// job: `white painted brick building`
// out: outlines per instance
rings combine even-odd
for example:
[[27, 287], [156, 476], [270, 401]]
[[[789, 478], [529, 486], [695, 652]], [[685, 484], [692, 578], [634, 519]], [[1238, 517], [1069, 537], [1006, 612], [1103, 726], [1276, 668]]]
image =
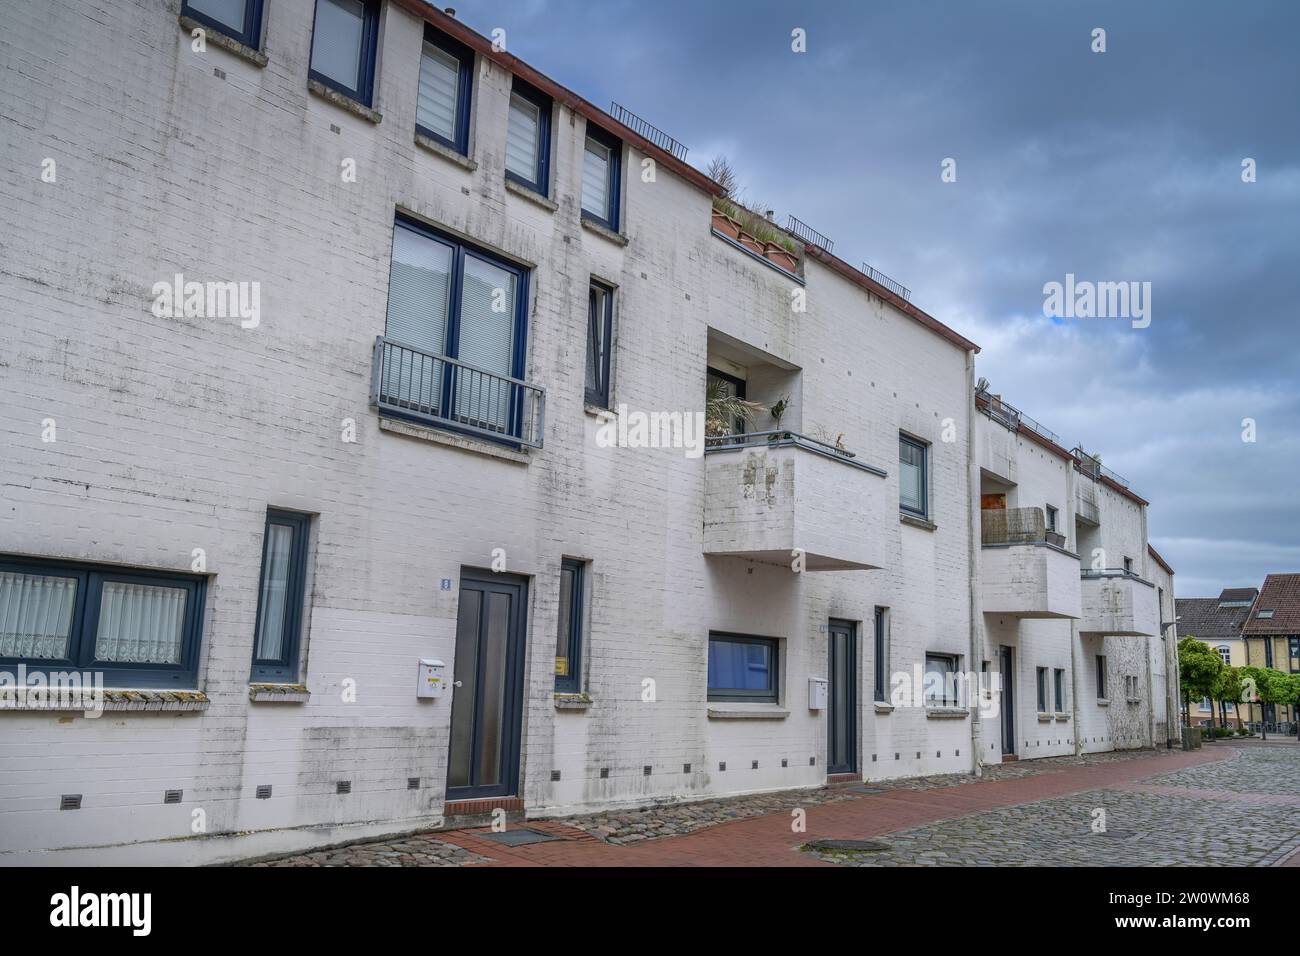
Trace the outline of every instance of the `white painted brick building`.
[[[0, 861], [215, 862], [439, 825], [493, 808], [539, 814], [912, 775], [970, 770], [991, 761], [1158, 743], [1171, 671], [1152, 668], [1154, 638], [1081, 633], [1088, 588], [1072, 555], [1099, 546], [1150, 578], [1144, 504], [1125, 488], [1081, 473], [1074, 457], [992, 422], [973, 402], [974, 345], [817, 245], [801, 246], [792, 272], [710, 228], [714, 184], [660, 147], [417, 0], [360, 3], [358, 74], [349, 93], [324, 45], [351, 35], [308, 0], [264, 0], [244, 27], [203, 16], [204, 2], [125, 0], [95, 7], [63, 0], [1, 12], [0, 291], [0, 670], [100, 670], [111, 693], [103, 716], [39, 709], [10, 696], [0, 718]], [[697, 413], [715, 372], [765, 406], [788, 396], [782, 436], [698, 449], [605, 446], [611, 410]], [[997, 484], [1012, 509], [1056, 503], [1064, 537], [1039, 594], [1031, 561], [986, 580], [991, 550], [981, 546], [981, 493]], [[1013, 648], [1016, 746], [1001, 747], [999, 717], [971, 718], [971, 699], [890, 704], [897, 677], [928, 666], [996, 673], [1000, 646]], [[177, 273], [186, 281], [256, 284], [258, 320], [154, 308]], [[612, 301], [607, 389], [593, 404], [587, 376], [594, 287]], [[530, 114], [547, 149], [532, 189], [521, 184], [506, 135]], [[419, 660], [444, 661], [446, 683], [476, 681], [474, 694], [416, 697]], [[1041, 721], [1034, 696], [1036, 667], [1063, 670], [1067, 699]], [[434, 363], [398, 372], [373, 356], [384, 334]], [[1096, 654], [1106, 654], [1110, 705], [1096, 707]], [[396, 327], [445, 335], [445, 350], [403, 340]], [[460, 83], [439, 139], [441, 81]], [[845, 632], [855, 652], [836, 671], [827, 651]], [[816, 708], [809, 680], [831, 677], [830, 700]], [[1084, 498], [1101, 520], [1075, 532]], [[487, 303], [506, 288], [505, 326]], [[1132, 704], [1113, 689], [1140, 677]], [[505, 390], [473, 399], [467, 382]]]

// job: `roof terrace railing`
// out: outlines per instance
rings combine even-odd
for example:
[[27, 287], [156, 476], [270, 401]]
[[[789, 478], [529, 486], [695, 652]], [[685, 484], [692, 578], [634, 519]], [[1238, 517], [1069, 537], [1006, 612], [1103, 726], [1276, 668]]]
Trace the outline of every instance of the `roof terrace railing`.
[[905, 300], [910, 301], [911, 290], [895, 280], [864, 262], [860, 270], [863, 274], [887, 288]]
[[687, 147], [666, 133], [616, 102], [611, 102], [610, 114], [616, 120], [634, 131], [645, 139], [684, 162], [688, 151]]
[[1083, 451], [1081, 447], [1077, 446], [1070, 451], [1075, 458], [1075, 466], [1080, 472], [1093, 478], [1104, 477], [1126, 489], [1130, 487], [1128, 480], [1102, 465], [1100, 459]]
[[1064, 449], [1063, 439], [1058, 435], [998, 396], [993, 395], [986, 390], [977, 388], [975, 394], [978, 407], [993, 420], [998, 422], [1013, 431], [1022, 426]]
[[792, 215], [787, 215], [785, 230], [807, 244], [818, 247], [829, 253], [833, 251], [834, 242], [827, 237]]

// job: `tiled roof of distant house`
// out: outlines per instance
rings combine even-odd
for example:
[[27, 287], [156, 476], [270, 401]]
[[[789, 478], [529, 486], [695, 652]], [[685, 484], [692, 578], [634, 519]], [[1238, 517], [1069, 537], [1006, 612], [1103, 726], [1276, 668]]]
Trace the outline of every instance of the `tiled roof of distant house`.
[[1300, 573], [1268, 574], [1242, 631], [1245, 635], [1286, 634], [1300, 634]]
[[1258, 592], [1255, 588], [1241, 589], [1225, 589], [1218, 598], [1175, 598], [1179, 636], [1192, 637], [1203, 642], [1212, 644], [1222, 640], [1239, 639], [1242, 635], [1242, 629], [1250, 614], [1251, 605], [1242, 601], [1252, 601]]

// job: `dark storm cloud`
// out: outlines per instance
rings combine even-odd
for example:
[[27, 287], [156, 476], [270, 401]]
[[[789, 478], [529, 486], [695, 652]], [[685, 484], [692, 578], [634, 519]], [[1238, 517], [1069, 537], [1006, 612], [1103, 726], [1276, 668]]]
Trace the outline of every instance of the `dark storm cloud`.
[[[1180, 595], [1211, 594], [1228, 585], [1258, 585], [1267, 571], [1300, 570], [1300, 342], [1296, 307], [1300, 295], [1300, 4], [1286, 2], [1010, 3], [587, 3], [582, 2], [464, 3], [458, 15], [482, 33], [504, 26], [511, 51], [602, 106], [615, 98], [690, 146], [697, 166], [724, 152], [740, 170], [750, 200], [798, 216], [833, 238], [849, 262], [867, 261], [913, 288], [913, 301], [984, 346], [978, 369], [1010, 400], [1066, 438], [1098, 452], [1148, 500], [1150, 538], [1177, 570]], [[1043, 283], [1078, 279], [1152, 282], [1152, 325], [1145, 330], [1114, 319], [1044, 319]], [[957, 183], [940, 182], [940, 161], [957, 160]], [[807, 54], [790, 52], [794, 27], [807, 30]], [[1258, 162], [1258, 183], [1241, 183], [1244, 157]], [[1242, 418], [1258, 422], [1258, 442], [1241, 442]], [[1106, 29], [1107, 53], [1089, 50], [1094, 27]]]

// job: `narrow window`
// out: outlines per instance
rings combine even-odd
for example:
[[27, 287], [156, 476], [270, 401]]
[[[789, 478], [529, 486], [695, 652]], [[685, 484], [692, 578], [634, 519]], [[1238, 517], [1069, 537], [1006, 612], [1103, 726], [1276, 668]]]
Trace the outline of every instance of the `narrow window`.
[[505, 169], [508, 178], [544, 196], [549, 196], [549, 159], [552, 104], [550, 98], [517, 78], [513, 82], [508, 114]]
[[619, 229], [618, 207], [621, 178], [621, 164], [622, 142], [601, 129], [588, 124], [584, 150], [582, 180], [582, 215], [615, 232]]
[[183, 0], [182, 13], [198, 22], [227, 36], [250, 48], [260, 49], [262, 10], [263, 0]]
[[302, 616], [305, 593], [307, 548], [310, 520], [309, 515], [272, 509], [267, 512], [263, 548], [252, 672], [253, 680], [290, 683], [297, 680]]
[[874, 700], [881, 702], [888, 702], [888, 671], [889, 615], [888, 608], [876, 606], [874, 614]]
[[732, 701], [776, 702], [778, 698], [778, 640], [770, 638], [721, 633], [709, 633], [707, 695], [709, 700]]
[[372, 105], [375, 56], [378, 30], [379, 0], [317, 0], [313, 33], [309, 75], [313, 79], [368, 107]]
[[1133, 574], [1133, 558], [1125, 556], [1123, 560], [1124, 570], [1127, 574]]
[[1036, 671], [1037, 685], [1037, 712], [1044, 713], [1048, 711], [1048, 669], [1043, 667], [1038, 667]]
[[464, 155], [468, 155], [469, 124], [474, 56], [472, 50], [426, 25], [420, 65], [416, 121], [417, 131]]
[[581, 668], [583, 621], [584, 581], [584, 565], [580, 562], [565, 558], [561, 564], [557, 643], [555, 667], [555, 691], [563, 693], [579, 693], [582, 689]]
[[958, 658], [952, 655], [934, 654], [927, 653], [925, 660], [925, 677], [924, 694], [926, 706], [956, 707], [961, 705], [958, 680]]
[[589, 295], [585, 389], [585, 402], [603, 408], [610, 408], [610, 382], [613, 300], [613, 290], [594, 280], [590, 284]]
[[1048, 504], [1045, 509], [1046, 521], [1046, 530], [1049, 532], [1057, 532], [1057, 525], [1058, 509]]
[[923, 518], [928, 517], [927, 484], [927, 469], [928, 445], [900, 433], [899, 442], [900, 482], [900, 510]]
[[[706, 409], [716, 408], [722, 410], [706, 422], [706, 432], [712, 437], [746, 434], [747, 422], [745, 416], [738, 412], [731, 416], [726, 416], [725, 411], [730, 399], [736, 399], [743, 402], [746, 398], [746, 384], [744, 380], [712, 368], [707, 368], [706, 381]], [[707, 416], [715, 413], [706, 411]]]
[[1055, 712], [1060, 713], [1065, 711], [1065, 670], [1059, 668], [1054, 670], [1054, 692]]
[[1107, 676], [1106, 657], [1103, 655], [1096, 655], [1096, 676], [1097, 696], [1098, 700], [1108, 700], [1107, 687]]
[[196, 685], [205, 580], [198, 576], [0, 556], [0, 664], [23, 664], [46, 671], [57, 665], [60, 670], [102, 671], [107, 686], [192, 688]]

